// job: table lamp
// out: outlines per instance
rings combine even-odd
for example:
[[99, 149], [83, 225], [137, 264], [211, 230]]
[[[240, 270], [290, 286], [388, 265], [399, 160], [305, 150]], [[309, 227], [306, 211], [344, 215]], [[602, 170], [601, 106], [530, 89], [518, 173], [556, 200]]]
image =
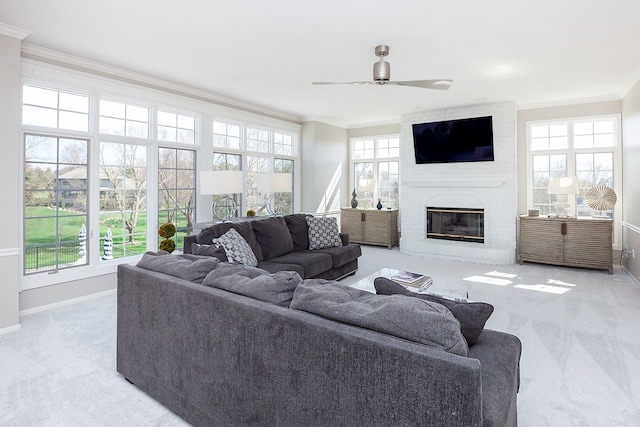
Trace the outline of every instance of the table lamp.
[[281, 214], [284, 208], [285, 202], [280, 193], [288, 193], [292, 191], [292, 177], [290, 173], [265, 173], [257, 175], [257, 187], [259, 192], [265, 194], [270, 194], [265, 200], [266, 209], [270, 214], [275, 216]]
[[241, 171], [204, 171], [200, 173], [200, 194], [205, 195], [215, 195], [214, 199], [212, 203], [211, 208], [213, 219], [224, 222], [237, 215], [237, 205], [234, 199], [228, 195], [243, 192], [243, 177]]
[[554, 204], [556, 211], [556, 215], [560, 218], [568, 218], [568, 212], [571, 206], [568, 200], [569, 194], [577, 194], [577, 181], [575, 177], [556, 177], [554, 178], [549, 178], [548, 189], [548, 194], [556, 194], [556, 201]]

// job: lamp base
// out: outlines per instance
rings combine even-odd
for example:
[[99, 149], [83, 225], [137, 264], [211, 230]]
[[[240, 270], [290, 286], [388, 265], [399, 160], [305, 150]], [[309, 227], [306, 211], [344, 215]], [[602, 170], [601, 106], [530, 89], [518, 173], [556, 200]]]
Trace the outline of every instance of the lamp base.
[[274, 193], [266, 198], [265, 203], [267, 211], [271, 215], [276, 216], [282, 213], [284, 209], [285, 203], [284, 199], [279, 195]]
[[237, 205], [233, 198], [228, 195], [223, 195], [215, 198], [211, 206], [212, 215], [214, 220], [225, 222], [236, 215]]
[[567, 202], [556, 202], [555, 201], [554, 206], [556, 210], [557, 217], [562, 218], [569, 218], [568, 211], [571, 205]]

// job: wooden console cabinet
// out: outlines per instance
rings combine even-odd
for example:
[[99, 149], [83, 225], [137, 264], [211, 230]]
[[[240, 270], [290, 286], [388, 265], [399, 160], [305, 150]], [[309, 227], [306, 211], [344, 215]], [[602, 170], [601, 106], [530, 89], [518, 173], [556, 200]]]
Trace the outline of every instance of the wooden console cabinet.
[[548, 264], [609, 270], [609, 274], [613, 274], [612, 247], [612, 220], [608, 219], [582, 218], [555, 218], [520, 216], [518, 223], [518, 260], [521, 265], [524, 261]]
[[341, 208], [341, 232], [349, 234], [349, 242], [386, 246], [390, 249], [399, 243], [398, 228], [398, 209], [381, 209], [383, 210], [371, 209]]

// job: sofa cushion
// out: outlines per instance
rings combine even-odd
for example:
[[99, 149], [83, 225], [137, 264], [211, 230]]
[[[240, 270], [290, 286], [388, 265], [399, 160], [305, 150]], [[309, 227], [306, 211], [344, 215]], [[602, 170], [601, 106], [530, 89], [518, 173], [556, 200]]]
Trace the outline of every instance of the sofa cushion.
[[342, 246], [342, 241], [339, 234], [337, 223], [337, 219], [333, 217], [321, 218], [311, 217], [307, 217], [306, 220], [309, 227], [308, 233], [309, 239], [309, 250], [333, 247]]
[[272, 217], [266, 219], [253, 221], [251, 222], [257, 241], [260, 245], [264, 261], [268, 260], [294, 251], [294, 244], [288, 227], [283, 217]]
[[257, 241], [250, 221], [233, 223], [227, 222], [212, 225], [212, 226], [202, 230], [196, 237], [196, 242], [202, 244], [211, 244], [214, 238], [218, 238], [227, 232], [232, 228], [236, 230], [245, 240], [249, 245], [254, 253], [258, 261], [262, 261], [263, 257], [260, 246]]
[[306, 250], [309, 249], [309, 237], [308, 233], [309, 227], [305, 218], [312, 215], [304, 214], [291, 214], [284, 217], [286, 223], [293, 241], [294, 247], [294, 251]]
[[263, 275], [269, 274], [269, 272], [259, 268], [245, 265], [225, 262], [220, 262], [217, 268], [208, 273], [202, 282], [203, 285], [211, 286], [209, 285], [221, 277], [233, 275], [250, 278], [254, 278]]
[[268, 302], [285, 307], [289, 307], [294, 291], [302, 279], [299, 274], [291, 271], [282, 271], [271, 274], [262, 275], [252, 278], [250, 278], [239, 275], [230, 275], [219, 277], [206, 282], [206, 285], [226, 290], [235, 293], [243, 295], [262, 301]]
[[443, 296], [411, 292], [401, 285], [389, 279], [383, 277], [379, 277], [374, 280], [374, 284], [377, 294], [384, 295], [402, 295], [414, 297], [424, 300], [441, 304], [449, 309], [460, 323], [460, 328], [462, 333], [469, 345], [474, 344], [482, 332], [486, 322], [493, 312], [494, 308], [491, 304], [480, 302], [469, 302], [458, 300], [449, 299]]
[[357, 259], [362, 253], [360, 245], [353, 244], [349, 245], [329, 248], [317, 249], [312, 252], [315, 253], [324, 253], [330, 255], [332, 259], [332, 267], [334, 268], [339, 267]]
[[270, 260], [266, 260], [259, 262], [257, 267], [266, 271], [270, 273], [274, 273], [280, 271], [293, 271], [297, 273], [302, 277], [304, 277], [304, 270], [303, 266], [296, 264], [289, 264], [285, 263], [273, 262]]
[[332, 261], [331, 256], [323, 253], [310, 252], [306, 251], [307, 252], [294, 252], [268, 260], [273, 263], [288, 264], [295, 264], [302, 267], [304, 274], [300, 275], [304, 278], [311, 278], [332, 269]]
[[197, 283], [201, 283], [207, 274], [218, 267], [220, 262], [217, 258], [205, 256], [200, 256], [188, 254], [178, 255], [173, 255], [165, 251], [157, 252], [146, 252], [136, 266], [149, 270], [155, 271]]
[[290, 308], [316, 314], [326, 318], [392, 335], [466, 357], [468, 351], [467, 344], [460, 331], [459, 323], [447, 308], [439, 304], [424, 300], [406, 298], [402, 296], [382, 296], [334, 282], [305, 281], [304, 280], [295, 290]]
[[233, 228], [231, 228], [224, 234], [218, 238], [213, 240], [213, 244], [220, 244], [224, 249], [228, 259], [237, 262], [250, 266], [257, 266], [258, 262], [254, 253], [251, 249], [249, 245], [241, 235]]
[[228, 261], [225, 250], [222, 246], [212, 244], [210, 245], [205, 245], [196, 243], [192, 243], [191, 248], [191, 253], [195, 255], [208, 256], [216, 257], [222, 262]]

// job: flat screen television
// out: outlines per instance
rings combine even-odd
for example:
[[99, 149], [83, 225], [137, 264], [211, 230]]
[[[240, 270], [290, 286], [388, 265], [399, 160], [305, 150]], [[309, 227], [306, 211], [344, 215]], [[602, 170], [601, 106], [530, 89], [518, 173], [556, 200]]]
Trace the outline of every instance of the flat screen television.
[[464, 162], [473, 162], [494, 161], [492, 116], [470, 118], [418, 124], [413, 124], [413, 133], [416, 164]]

